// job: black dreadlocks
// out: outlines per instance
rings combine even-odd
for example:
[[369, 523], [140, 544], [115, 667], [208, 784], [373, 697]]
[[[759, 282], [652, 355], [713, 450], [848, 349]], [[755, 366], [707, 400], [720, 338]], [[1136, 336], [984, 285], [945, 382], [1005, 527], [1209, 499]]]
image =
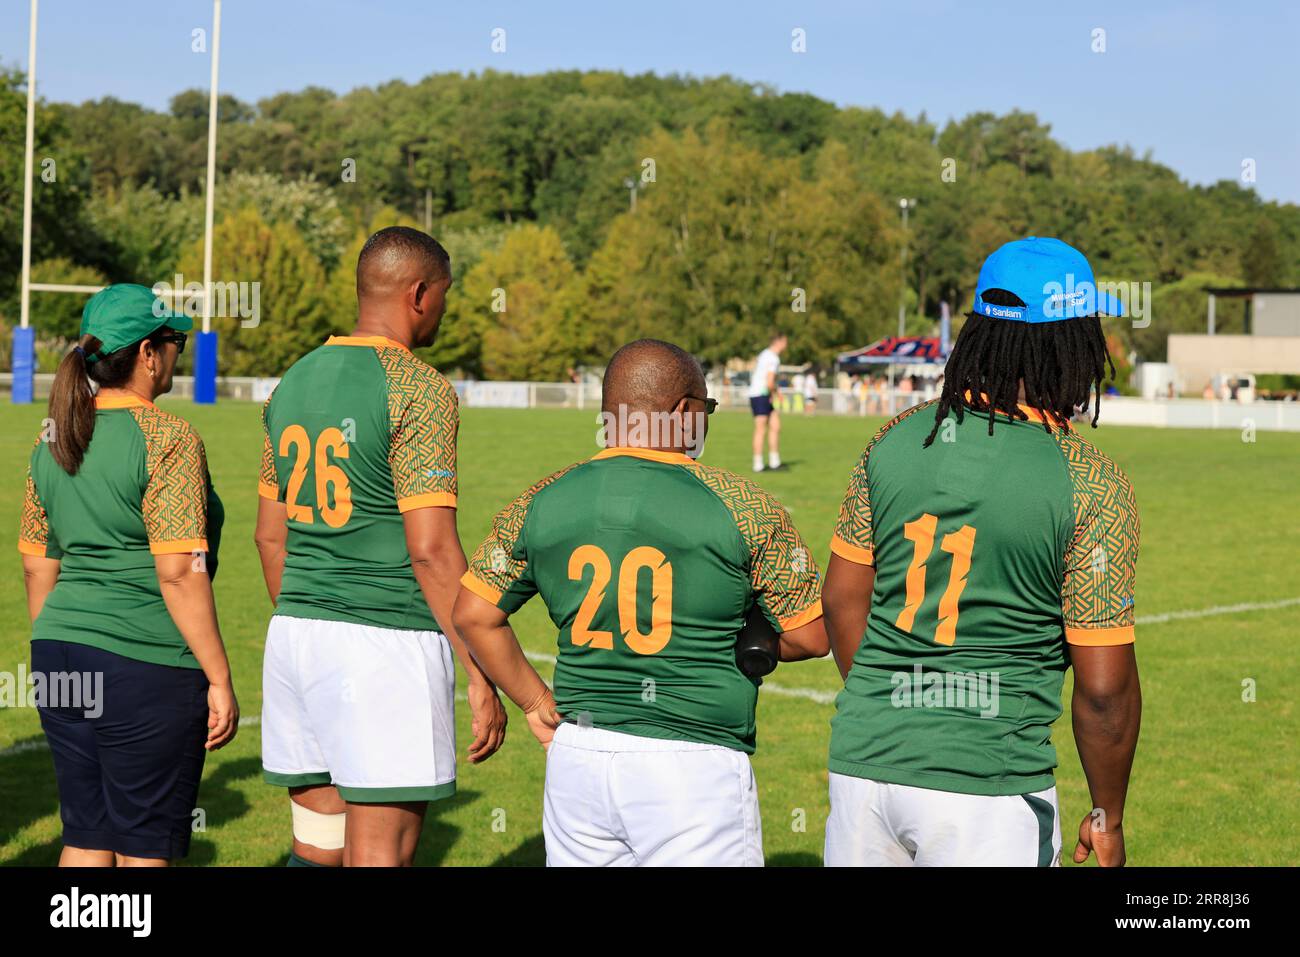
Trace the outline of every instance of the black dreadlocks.
[[[989, 414], [989, 435], [993, 435], [994, 423], [999, 412], [1011, 419], [1028, 420], [1028, 416], [1018, 407], [1019, 386], [1023, 380], [1026, 403], [1068, 421], [1078, 406], [1087, 406], [1090, 390], [1096, 393], [1092, 427], [1098, 422], [1103, 378], [1113, 380], [1115, 372], [1098, 316], [1039, 323], [994, 319], [970, 312], [946, 365], [944, 386], [936, 407], [935, 424], [922, 446], [930, 447], [950, 410], [961, 423], [965, 406]], [[1007, 290], [986, 290], [982, 300], [997, 306], [1024, 306], [1023, 300]], [[1045, 417], [1044, 428], [1050, 432], [1051, 426]]]

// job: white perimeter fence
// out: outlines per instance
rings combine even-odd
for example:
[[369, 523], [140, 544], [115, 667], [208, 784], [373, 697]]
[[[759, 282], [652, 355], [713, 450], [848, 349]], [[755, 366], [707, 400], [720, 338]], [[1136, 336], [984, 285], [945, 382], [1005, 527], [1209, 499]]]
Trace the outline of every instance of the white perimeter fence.
[[[1128, 397], [1104, 397], [1102, 404], [1102, 421], [1108, 425], [1154, 426], [1159, 427], [1300, 432], [1300, 402], [1258, 401], [1248, 404], [1197, 399], [1151, 400]], [[507, 408], [569, 408], [599, 411], [600, 389], [591, 383], [513, 382], [452, 380], [465, 406]], [[821, 388], [815, 408], [816, 414], [890, 416], [936, 396], [932, 389], [907, 392], [901, 390], [860, 393]], [[264, 401], [279, 380], [271, 378], [217, 377], [218, 396], [237, 401]], [[710, 394], [719, 400], [720, 408], [749, 411], [749, 404], [744, 387], [711, 387]], [[786, 391], [776, 405], [786, 415], [800, 415], [806, 412], [804, 396]], [[176, 376], [170, 398], [193, 398], [193, 377]], [[47, 373], [35, 375], [35, 398], [47, 398], [54, 376]], [[0, 393], [10, 391], [11, 373], [0, 373]]]

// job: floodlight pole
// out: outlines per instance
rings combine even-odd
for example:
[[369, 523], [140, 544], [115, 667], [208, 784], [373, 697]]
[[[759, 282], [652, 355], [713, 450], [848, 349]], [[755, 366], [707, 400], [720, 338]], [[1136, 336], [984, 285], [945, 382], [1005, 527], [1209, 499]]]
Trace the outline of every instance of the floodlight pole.
[[899, 338], [903, 338], [906, 334], [905, 301], [907, 278], [906, 264], [908, 247], [908, 219], [909, 209], [915, 207], [917, 199], [900, 198], [899, 203], [902, 218], [903, 240], [901, 255], [902, 281], [900, 288], [899, 319], [898, 332]]
[[15, 403], [28, 404], [33, 401], [34, 372], [34, 335], [30, 327], [30, 285], [34, 140], [34, 124], [36, 100], [36, 58], [38, 11], [38, 0], [30, 0], [28, 61], [26, 81], [27, 89], [24, 169], [23, 222], [20, 307], [20, 326], [13, 331], [11, 400]]
[[207, 163], [205, 197], [204, 254], [202, 333], [196, 337], [195, 360], [195, 389], [194, 398], [197, 403], [210, 404], [216, 401], [217, 337], [211, 330], [212, 308], [212, 273], [216, 148], [217, 130], [221, 0], [213, 0], [213, 18], [207, 146]]

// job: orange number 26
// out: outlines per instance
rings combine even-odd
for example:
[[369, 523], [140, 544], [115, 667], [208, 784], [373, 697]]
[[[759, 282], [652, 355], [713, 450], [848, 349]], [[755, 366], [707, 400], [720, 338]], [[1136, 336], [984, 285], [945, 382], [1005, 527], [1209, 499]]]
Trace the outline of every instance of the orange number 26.
[[[326, 428], [318, 435], [314, 448], [314, 476], [317, 507], [324, 522], [333, 529], [345, 525], [352, 514], [351, 490], [347, 476], [340, 466], [331, 462], [330, 453], [336, 459], [348, 459], [349, 447], [339, 428]], [[306, 524], [314, 523], [314, 512], [310, 505], [300, 504], [297, 500], [307, 476], [309, 458], [312, 458], [313, 445], [304, 427], [293, 423], [280, 434], [279, 455], [283, 457], [293, 457], [294, 462], [286, 490], [286, 507], [288, 519]]]

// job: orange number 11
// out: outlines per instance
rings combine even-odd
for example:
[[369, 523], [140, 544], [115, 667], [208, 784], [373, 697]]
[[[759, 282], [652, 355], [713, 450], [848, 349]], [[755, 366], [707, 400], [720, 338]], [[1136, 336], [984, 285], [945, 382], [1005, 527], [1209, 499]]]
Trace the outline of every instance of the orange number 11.
[[[941, 550], [953, 556], [948, 584], [940, 599], [938, 611], [939, 620], [935, 633], [934, 642], [951, 646], [955, 641], [960, 599], [971, 565], [971, 560], [976, 534], [975, 528], [965, 524], [958, 531], [944, 535], [940, 545]], [[932, 551], [938, 523], [937, 515], [926, 513], [915, 520], [904, 524], [904, 537], [914, 544], [913, 558], [907, 570], [905, 604], [896, 621], [896, 626], [905, 631], [912, 631], [916, 614], [925, 597], [926, 577], [926, 562]]]

